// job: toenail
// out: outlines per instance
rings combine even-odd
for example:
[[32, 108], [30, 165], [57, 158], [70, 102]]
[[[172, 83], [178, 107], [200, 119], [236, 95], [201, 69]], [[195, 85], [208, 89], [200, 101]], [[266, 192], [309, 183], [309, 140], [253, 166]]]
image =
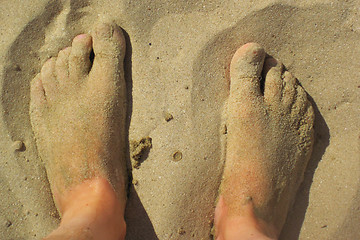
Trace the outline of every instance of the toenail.
[[74, 38], [78, 40], [83, 39], [87, 37], [87, 34], [82, 34], [78, 35]]
[[103, 26], [98, 26], [98, 29], [97, 27], [96, 32], [100, 37], [105, 38], [110, 38], [112, 37], [114, 32], [114, 28], [110, 25], [101, 25]]
[[246, 43], [246, 44], [242, 46], [245, 48], [249, 47], [249, 46], [253, 43]]

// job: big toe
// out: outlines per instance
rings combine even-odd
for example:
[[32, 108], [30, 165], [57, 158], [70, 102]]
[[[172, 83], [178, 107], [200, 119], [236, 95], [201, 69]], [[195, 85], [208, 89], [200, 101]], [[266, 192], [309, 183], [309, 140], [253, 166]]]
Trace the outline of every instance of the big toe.
[[93, 40], [93, 47], [95, 56], [93, 68], [94, 71], [98, 71], [98, 70], [112, 73], [117, 72], [120, 68], [121, 70], [126, 48], [126, 43], [122, 31], [116, 24], [100, 23], [95, 28], [92, 34]]
[[230, 89], [230, 97], [242, 98], [246, 98], [261, 97], [260, 80], [266, 53], [260, 45], [256, 43], [247, 43], [238, 49], [234, 55], [231, 62], [230, 69], [230, 76], [231, 80]]
[[75, 80], [83, 79], [88, 73], [90, 69], [91, 65], [90, 55], [92, 50], [92, 39], [90, 35], [86, 34], [83, 34], [76, 36], [73, 40], [70, 54], [69, 59], [69, 73], [72, 80], [77, 79]]

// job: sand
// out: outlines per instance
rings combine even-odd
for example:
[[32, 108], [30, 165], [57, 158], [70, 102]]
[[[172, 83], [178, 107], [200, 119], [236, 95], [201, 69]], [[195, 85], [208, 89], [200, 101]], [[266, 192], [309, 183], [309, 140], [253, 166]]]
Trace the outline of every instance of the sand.
[[70, 45], [72, 38], [78, 34], [89, 31], [92, 25], [101, 18], [111, 19], [125, 30], [128, 48], [125, 63], [126, 78], [128, 86], [128, 102], [129, 142], [151, 137], [151, 147], [142, 155], [141, 164], [132, 171], [134, 184], [130, 190], [126, 216], [128, 227], [127, 239], [210, 239], [214, 206], [224, 164], [224, 144], [226, 137], [222, 124], [222, 109], [228, 95], [229, 62], [238, 47], [247, 42], [254, 41], [260, 43], [269, 54], [280, 60], [299, 80], [311, 97], [316, 109], [316, 139], [313, 153], [294, 206], [289, 214], [281, 239], [360, 239], [359, 225], [360, 221], [360, 134], [359, 130], [360, 114], [360, 38], [359, 1], [336, 1], [322, 0], [278, 1], [272, 0], [256, 1], [208, 0], [168, 1], [162, 0], [126, 1], [105, 0], [89, 1], [7, 0], [0, 4], [0, 97], [0, 239], [40, 239], [57, 226], [59, 218], [53, 203], [43, 164], [38, 156], [29, 120], [29, 83], [46, 59], [57, 54], [60, 49]]

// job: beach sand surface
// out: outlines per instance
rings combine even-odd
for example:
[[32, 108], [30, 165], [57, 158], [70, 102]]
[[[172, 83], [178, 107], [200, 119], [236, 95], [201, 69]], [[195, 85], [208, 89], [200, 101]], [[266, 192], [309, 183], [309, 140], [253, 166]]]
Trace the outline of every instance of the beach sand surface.
[[[280, 239], [338, 239], [360, 239], [359, 225], [360, 221], [360, 96], [360, 1], [305, 0], [295, 1], [266, 0], [262, 1], [212, 0], [193, 0], [181, 1], [159, 0], [128, 1], [52, 0], [4, 0], [0, 5], [0, 207], [0, 239], [32, 240], [44, 237], [59, 224], [59, 216], [53, 203], [43, 163], [38, 155], [29, 119], [29, 83], [49, 57], [56, 56], [58, 51], [70, 45], [73, 37], [81, 33], [87, 33], [97, 21], [113, 21], [124, 29], [127, 43], [125, 66], [128, 95], [128, 141], [138, 141], [149, 136], [152, 140], [152, 148], [145, 152], [136, 168], [132, 169], [134, 184], [130, 188], [126, 217], [129, 240], [210, 239], [216, 198], [224, 164], [226, 137], [223, 120], [223, 107], [228, 95], [229, 83], [229, 63], [236, 49], [247, 42], [259, 42], [269, 54], [282, 61], [289, 71], [297, 77], [310, 96], [316, 112], [315, 129], [316, 137], [313, 154], [306, 171], [304, 181], [300, 188]], [[127, 159], [129, 166], [133, 164]]]

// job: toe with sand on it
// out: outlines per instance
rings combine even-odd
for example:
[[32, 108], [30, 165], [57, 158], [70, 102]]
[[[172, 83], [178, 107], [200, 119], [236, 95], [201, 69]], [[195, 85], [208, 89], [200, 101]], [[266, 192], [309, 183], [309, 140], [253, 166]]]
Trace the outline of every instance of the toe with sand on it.
[[108, 71], [118, 71], [122, 66], [125, 54], [126, 48], [126, 44], [124, 36], [122, 30], [115, 24], [109, 24], [101, 23], [96, 25], [91, 33], [93, 40], [93, 49], [95, 56], [93, 68], [94, 68], [94, 72], [98, 70], [97, 67], [104, 68]]
[[255, 98], [261, 96], [260, 85], [260, 81], [261, 75], [266, 54], [264, 49], [260, 45], [256, 43], [247, 43], [238, 49], [235, 53], [232, 59], [230, 66], [230, 96], [238, 98]]

